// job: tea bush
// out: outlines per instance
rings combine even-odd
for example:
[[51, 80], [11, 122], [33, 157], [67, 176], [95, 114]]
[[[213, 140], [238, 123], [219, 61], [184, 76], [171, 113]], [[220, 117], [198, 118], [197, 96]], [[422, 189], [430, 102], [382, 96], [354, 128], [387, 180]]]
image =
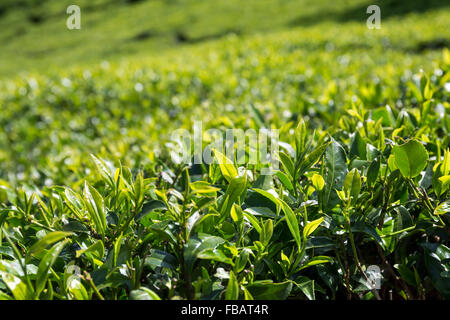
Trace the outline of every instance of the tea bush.
[[[0, 299], [448, 299], [450, 295], [449, 257], [450, 119], [449, 114], [450, 52], [444, 48], [420, 49], [449, 31], [449, 12], [442, 10], [389, 21], [375, 32], [356, 22], [339, 25], [333, 23], [241, 38], [234, 36], [170, 53], [158, 58], [125, 61], [44, 74], [32, 74], [0, 83], [0, 178]], [[281, 168], [272, 175], [262, 175], [263, 164], [238, 165], [235, 158], [224, 164], [186, 165], [170, 157], [170, 133], [179, 128], [191, 129], [195, 120], [202, 120], [204, 128], [279, 129]], [[377, 267], [381, 270], [380, 289], [376, 290], [371, 280]], [[223, 155], [216, 150], [215, 157], [223, 160]], [[204, 135], [205, 146], [212, 139]]]

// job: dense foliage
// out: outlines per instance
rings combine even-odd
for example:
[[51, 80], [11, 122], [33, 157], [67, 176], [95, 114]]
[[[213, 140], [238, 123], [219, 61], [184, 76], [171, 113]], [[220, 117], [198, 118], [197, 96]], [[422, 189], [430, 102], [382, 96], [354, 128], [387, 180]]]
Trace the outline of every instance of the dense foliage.
[[[450, 181], [450, 54], [447, 49], [433, 48], [434, 40], [449, 30], [448, 14], [445, 10], [388, 22], [381, 30], [371, 31], [359, 22], [341, 26], [329, 24], [242, 39], [235, 36], [150, 60], [125, 62], [24, 77], [0, 83], [0, 299], [435, 299], [450, 299], [449, 197]], [[279, 129], [281, 169], [272, 175], [261, 175], [263, 164], [238, 166], [235, 160], [209, 165], [185, 165], [170, 157], [170, 134], [179, 127], [191, 130], [194, 120], [202, 120], [205, 128]], [[381, 289], [375, 291], [370, 280], [373, 265], [382, 271]], [[223, 155], [216, 150], [215, 157], [223, 160]], [[205, 145], [212, 139], [205, 134]]]

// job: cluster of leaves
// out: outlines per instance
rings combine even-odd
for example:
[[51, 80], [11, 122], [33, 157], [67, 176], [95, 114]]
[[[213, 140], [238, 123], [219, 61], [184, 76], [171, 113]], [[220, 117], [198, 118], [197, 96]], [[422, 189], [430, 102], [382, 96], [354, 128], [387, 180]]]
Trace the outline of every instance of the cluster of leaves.
[[[1, 234], [0, 253], [0, 297], [6, 299], [128, 299], [237, 299], [334, 298], [387, 299], [391, 297], [408, 299], [450, 298], [449, 199], [450, 182], [449, 113], [430, 112], [430, 106], [447, 98], [442, 87], [434, 87], [424, 76], [415, 91], [419, 102], [417, 108], [403, 109], [384, 107], [369, 110], [360, 105], [349, 108], [337, 127], [321, 132], [310, 130], [302, 119], [295, 128], [288, 124], [279, 156], [282, 168], [272, 175], [260, 175], [261, 165], [247, 165], [238, 167], [218, 150], [214, 150], [216, 162], [210, 165], [174, 165], [156, 173], [144, 171], [134, 172], [121, 164], [118, 168], [92, 155], [97, 174], [94, 184], [87, 182], [76, 191], [68, 187], [49, 187], [38, 193], [2, 188], [2, 202], [9, 204], [0, 211]], [[376, 291], [371, 267], [376, 264], [382, 270], [381, 289]]]
[[[266, 37], [256, 37], [244, 42], [232, 38], [208, 48], [198, 48], [176, 60], [156, 60], [145, 68], [128, 65], [74, 72], [67, 76], [43, 76], [1, 84], [0, 143], [0, 211], [0, 299], [446, 299], [450, 297], [449, 200], [450, 174], [450, 119], [449, 112], [450, 54], [447, 50], [406, 56], [403, 48], [395, 46], [408, 40], [405, 25], [392, 22], [389, 32], [367, 37], [365, 26], [309, 30], [307, 40], [299, 40], [297, 32]], [[175, 128], [189, 128], [193, 119], [203, 119], [206, 128], [279, 128], [280, 170], [270, 175], [261, 175], [264, 164], [241, 164], [215, 149], [216, 163], [209, 165], [189, 165], [173, 162], [163, 144]], [[433, 25], [419, 20], [411, 27], [418, 35], [434, 36]], [[380, 290], [375, 290], [373, 265], [381, 269]], [[428, 72], [414, 74], [420, 66]], [[361, 38], [348, 36], [350, 29]], [[338, 61], [331, 69], [329, 61]]]
[[400, 21], [386, 22], [386, 28], [368, 34], [366, 24], [327, 25], [301, 30], [288, 31], [245, 39], [230, 37], [219, 42], [201, 45], [139, 62], [104, 63], [99, 67], [91, 66], [32, 75], [0, 82], [0, 178], [12, 186], [28, 186], [32, 188], [57, 184], [73, 186], [81, 184], [92, 175], [86, 159], [92, 153], [116, 163], [120, 161], [134, 170], [157, 164], [162, 157], [164, 143], [174, 130], [180, 128], [191, 130], [193, 120], [202, 120], [204, 130], [211, 128], [224, 129], [231, 128], [254, 129], [274, 127], [279, 128], [302, 117], [314, 127], [325, 128], [336, 125], [340, 117], [354, 100], [369, 108], [387, 105], [401, 107], [416, 105], [418, 101], [412, 88], [416, 87], [417, 73], [421, 68], [428, 74], [433, 85], [438, 87], [442, 77], [441, 71], [442, 51], [432, 50], [416, 54], [407, 54], [421, 43], [445, 36], [445, 31], [450, 30], [448, 14], [438, 12], [425, 17], [406, 17]]

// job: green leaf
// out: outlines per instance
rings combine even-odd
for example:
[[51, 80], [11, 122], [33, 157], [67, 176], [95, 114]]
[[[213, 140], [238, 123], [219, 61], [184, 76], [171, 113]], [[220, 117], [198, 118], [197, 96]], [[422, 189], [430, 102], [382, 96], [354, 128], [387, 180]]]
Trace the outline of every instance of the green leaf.
[[176, 267], [177, 262], [176, 258], [172, 255], [164, 251], [155, 249], [151, 249], [150, 252], [150, 256], [148, 256], [145, 260], [144, 264], [147, 266], [151, 267], [152, 269], [161, 268], [173, 269], [173, 271]]
[[294, 282], [298, 288], [302, 291], [309, 300], [315, 300], [314, 284], [314, 280], [310, 280], [309, 278], [303, 276], [299, 276]]
[[281, 171], [277, 171], [276, 174], [279, 179], [283, 185], [287, 190], [291, 191], [293, 190], [293, 186], [288, 176], [282, 172]]
[[430, 81], [427, 77], [427, 80], [423, 90], [423, 98], [426, 100], [430, 100], [433, 96], [433, 90], [431, 88]]
[[19, 278], [10, 273], [0, 271], [0, 275], [1, 275], [3, 281], [12, 293], [15, 299], [18, 300], [29, 300], [33, 298], [33, 294], [28, 288], [26, 284]]
[[211, 186], [208, 182], [204, 181], [197, 181], [189, 184], [190, 187], [194, 193], [198, 194], [211, 193], [216, 192], [220, 190], [220, 188], [218, 188]]
[[90, 154], [92, 160], [96, 166], [98, 171], [101, 175], [106, 183], [113, 189], [115, 188], [115, 181], [113, 177], [115, 175], [111, 174], [103, 160], [102, 160], [98, 158], [92, 154]]
[[305, 239], [306, 238], [315, 231], [322, 222], [323, 222], [324, 218], [322, 216], [321, 218], [314, 220], [308, 223], [305, 227], [303, 231], [303, 235]]
[[242, 271], [243, 271], [249, 260], [249, 256], [251, 252], [251, 250], [247, 248], [243, 248], [239, 254], [239, 255], [236, 260], [235, 265], [235, 269], [237, 273], [240, 273]]
[[436, 215], [443, 215], [449, 213], [450, 213], [450, 200], [446, 200], [448, 201], [445, 201], [440, 204], [435, 208], [434, 213]]
[[223, 238], [206, 234], [199, 234], [197, 238], [193, 238], [189, 239], [188, 243], [184, 247], [184, 253], [185, 267], [187, 272], [191, 272], [193, 268], [195, 262], [198, 258], [199, 253], [207, 249], [214, 249], [226, 241]]
[[351, 197], [353, 204], [357, 199], [359, 195], [361, 188], [361, 178], [359, 172], [356, 168], [354, 168], [347, 174], [344, 183], [343, 189], [346, 194], [346, 195]]
[[232, 259], [227, 256], [220, 248], [216, 247], [217, 248], [208, 248], [201, 251], [197, 254], [197, 258], [200, 259], [211, 260], [229, 264], [233, 265]]
[[262, 229], [258, 221], [248, 209], [247, 209], [245, 210], [244, 211], [244, 215], [247, 219], [252, 225], [255, 230], [260, 234], [261, 234]]
[[398, 213], [394, 229], [396, 232], [410, 227], [413, 226], [413, 221], [411, 216], [409, 212], [404, 206], [400, 205], [396, 210]]
[[440, 181], [441, 185], [441, 190], [442, 188], [441, 194], [446, 191], [448, 187], [450, 184], [450, 175], [444, 175], [446, 176], [439, 177], [438, 180]]
[[303, 174], [307, 171], [318, 161], [330, 144], [332, 142], [328, 142], [324, 144], [323, 144], [307, 155], [305, 159], [301, 165], [301, 167], [299, 171], [299, 175]]
[[394, 160], [396, 165], [399, 169], [403, 176], [409, 178], [413, 178], [420, 174], [422, 170], [424, 170], [427, 165], [428, 158], [428, 154], [424, 146], [419, 142], [415, 140], [411, 140], [404, 144], [393, 148]]
[[99, 192], [86, 181], [84, 191], [84, 198], [86, 207], [88, 211], [90, 217], [93, 222], [97, 232], [105, 236], [106, 226], [107, 226], [106, 219], [106, 215], [104, 201], [102, 197]]
[[0, 292], [0, 301], [9, 300], [14, 300], [14, 298], [1, 291]]
[[226, 191], [224, 200], [227, 200], [222, 204], [221, 211], [222, 215], [222, 219], [226, 218], [231, 211], [231, 209], [234, 203], [237, 202], [242, 193], [246, 190], [247, 183], [246, 176], [241, 176], [243, 177], [238, 177], [231, 179]]
[[296, 216], [295, 214], [289, 206], [289, 205], [280, 199], [278, 201], [280, 202], [284, 212], [285, 213], [286, 221], [293, 237], [297, 244], [299, 252], [301, 249], [301, 238], [298, 221]]
[[234, 162], [227, 158], [221, 153], [215, 149], [213, 149], [214, 154], [217, 162], [224, 177], [228, 182], [231, 182], [234, 178], [238, 176], [238, 172], [233, 163]]
[[239, 298], [239, 284], [237, 279], [233, 271], [230, 271], [230, 276], [226, 290], [225, 295], [225, 300], [238, 300]]
[[140, 287], [139, 289], [131, 291], [130, 294], [130, 300], [161, 300], [161, 298], [153, 291], [145, 287]]
[[365, 223], [361, 222], [358, 222], [353, 225], [352, 225], [351, 229], [353, 233], [364, 233], [370, 236], [374, 239], [384, 248], [384, 244], [380, 236], [375, 228]]
[[253, 284], [246, 286], [246, 288], [251, 294], [255, 300], [285, 300], [289, 295], [292, 289], [292, 281], [288, 281], [279, 283], [274, 283], [269, 280], [262, 280], [260, 281], [254, 281]]
[[427, 243], [423, 243], [419, 244], [424, 248], [424, 260], [426, 268], [431, 279], [434, 287], [442, 294], [444, 299], [450, 299], [450, 277], [446, 277], [442, 276], [449, 270], [450, 253], [450, 249], [443, 244], [431, 243]]
[[274, 195], [271, 193], [265, 190], [261, 190], [261, 189], [254, 188], [253, 190], [262, 195], [270, 200], [271, 200], [278, 208], [281, 204], [278, 198]]
[[317, 256], [309, 260], [298, 268], [298, 271], [302, 270], [315, 265], [326, 263], [333, 262], [333, 260], [331, 257], [325, 256]]
[[272, 175], [266, 174], [268, 175], [260, 175], [253, 184], [253, 187], [256, 188], [266, 190], [272, 188], [273, 184], [273, 179]]
[[39, 296], [40, 292], [44, 289], [49, 273], [50, 269], [56, 260], [63, 248], [67, 243], [68, 240], [65, 240], [56, 244], [50, 249], [48, 251], [44, 256], [39, 264], [39, 265], [36, 277], [36, 295]]
[[312, 177], [312, 183], [314, 187], [317, 191], [321, 191], [324, 188], [325, 182], [322, 176], [318, 174], [314, 174]]
[[61, 240], [73, 234], [73, 233], [69, 232], [55, 231], [47, 234], [30, 248], [28, 252], [28, 257], [31, 257], [32, 255], [36, 256], [37, 255], [45, 249], [52, 244]]
[[97, 259], [102, 259], [105, 253], [105, 250], [103, 242], [100, 239], [93, 244], [87, 248], [85, 249], [77, 250], [76, 253], [76, 258], [77, 258], [84, 254], [90, 253], [94, 255]]
[[366, 160], [367, 158], [366, 143], [363, 139], [358, 131], [351, 136], [350, 158], [357, 156], [362, 160]]
[[242, 209], [239, 205], [235, 204], [234, 203], [231, 209], [230, 214], [234, 222], [237, 223], [243, 219], [243, 213]]
[[369, 187], [373, 185], [375, 183], [379, 173], [381, 162], [380, 158], [379, 157], [372, 161], [368, 169], [367, 174], [367, 183], [369, 186]]
[[292, 178], [294, 175], [295, 169], [294, 164], [290, 156], [283, 152], [279, 152], [280, 161], [281, 161], [286, 171], [292, 179]]
[[151, 200], [143, 205], [142, 208], [141, 212], [136, 216], [135, 220], [138, 221], [156, 210], [167, 210], [167, 206], [166, 205], [163, 201], [157, 200]]
[[340, 144], [333, 140], [331, 144], [326, 150], [325, 163], [325, 172], [324, 176], [325, 182], [325, 188], [320, 192], [319, 204], [321, 205], [324, 212], [333, 209], [339, 201], [338, 196], [334, 190], [341, 190], [346, 176], [348, 172], [345, 152]]
[[261, 230], [260, 237], [260, 241], [266, 246], [268, 245], [273, 234], [273, 222], [271, 219], [267, 219], [263, 225], [262, 232]]
[[398, 169], [398, 166], [396, 165], [395, 158], [394, 154], [391, 153], [388, 159], [388, 164], [389, 170], [393, 172], [394, 171]]
[[80, 218], [82, 214], [83, 208], [83, 201], [79, 195], [69, 188], [65, 188], [63, 195], [66, 201], [66, 203], [69, 208], [74, 214]]
[[78, 277], [76, 276], [70, 276], [67, 280], [67, 288], [70, 297], [76, 300], [88, 300], [90, 299], [88, 294], [85, 288]]

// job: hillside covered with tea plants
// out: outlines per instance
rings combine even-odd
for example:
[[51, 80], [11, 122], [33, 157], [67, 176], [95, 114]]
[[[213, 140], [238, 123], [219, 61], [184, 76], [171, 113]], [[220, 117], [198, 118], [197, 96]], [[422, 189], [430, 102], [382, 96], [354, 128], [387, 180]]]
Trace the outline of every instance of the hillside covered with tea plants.
[[[428, 10], [387, 10], [380, 29], [367, 29], [364, 12], [353, 11], [366, 2], [362, 0], [333, 18], [320, 18], [319, 12], [329, 12], [320, 0], [316, 12], [289, 23], [275, 19], [276, 29], [263, 25], [257, 14], [245, 33], [232, 32], [180, 45], [166, 43], [162, 36], [154, 41], [156, 51], [148, 55], [144, 47], [133, 47], [137, 54], [98, 55], [85, 60], [82, 52], [72, 51], [74, 63], [65, 68], [64, 61], [55, 61], [54, 69], [45, 67], [58, 54], [49, 52], [47, 58], [28, 68], [19, 54], [0, 68], [5, 78], [0, 81], [0, 299], [298, 299], [302, 300], [353, 299], [450, 299], [450, 50], [450, 7], [431, 1]], [[215, 139], [207, 129], [217, 129], [224, 134], [227, 129], [279, 130], [279, 170], [270, 175], [260, 174], [267, 164], [242, 164], [236, 159], [225, 159], [224, 150], [214, 150], [215, 164], [185, 164], [171, 152], [179, 142], [170, 137], [180, 127], [193, 133], [193, 123], [201, 120], [204, 148]], [[0, 55], [12, 56], [21, 40], [14, 40]], [[6, 6], [2, 14], [12, 23], [17, 8]], [[255, 4], [262, 16], [268, 16], [277, 9]], [[217, 29], [229, 28], [220, 19], [208, 17]], [[66, 37], [55, 32], [46, 42]], [[111, 15], [111, 26], [121, 16]], [[97, 40], [86, 39], [87, 47]], [[43, 21], [41, 32], [50, 25]]]

